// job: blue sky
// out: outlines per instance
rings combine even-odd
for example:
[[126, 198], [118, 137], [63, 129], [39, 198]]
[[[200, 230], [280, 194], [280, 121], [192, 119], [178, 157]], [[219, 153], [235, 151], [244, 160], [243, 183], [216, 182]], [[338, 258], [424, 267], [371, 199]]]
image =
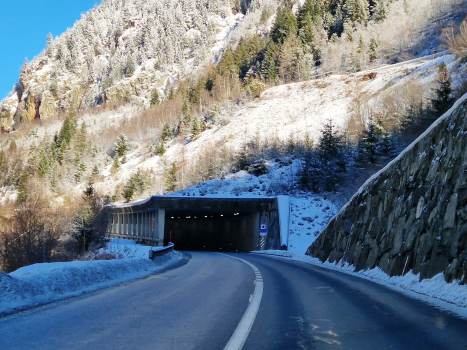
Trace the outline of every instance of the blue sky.
[[14, 0], [10, 1], [2, 1], [0, 12], [0, 101], [11, 91], [19, 76], [19, 70], [26, 56], [30, 61], [45, 48], [47, 34], [51, 32], [54, 38], [73, 26], [76, 21], [81, 18], [81, 13], [85, 13], [93, 7], [95, 3], [99, 4], [101, 0], [73, 0], [69, 1], [57, 0]]

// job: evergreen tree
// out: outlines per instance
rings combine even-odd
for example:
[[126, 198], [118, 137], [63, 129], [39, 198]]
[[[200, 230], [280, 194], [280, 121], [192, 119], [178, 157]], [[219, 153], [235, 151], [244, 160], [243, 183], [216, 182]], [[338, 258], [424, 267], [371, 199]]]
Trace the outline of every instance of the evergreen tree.
[[316, 0], [306, 0], [303, 5], [299, 10], [298, 16], [297, 21], [298, 19], [298, 28], [302, 28], [307, 25], [309, 21], [316, 25], [320, 25], [322, 20], [323, 8], [322, 9], [323, 3]]
[[170, 129], [170, 127], [168, 123], [165, 123], [162, 130], [161, 134], [161, 138], [162, 142], [164, 142], [168, 140], [172, 135], [172, 133]]
[[202, 130], [201, 129], [199, 121], [197, 117], [195, 117], [192, 119], [192, 123], [191, 132], [193, 138], [200, 134]]
[[115, 144], [113, 149], [117, 158], [124, 156], [127, 150], [127, 143], [126, 138], [124, 134], [120, 134]]
[[393, 135], [387, 132], [382, 132], [378, 146], [378, 154], [382, 155], [383, 157], [391, 159], [395, 157], [396, 153], [396, 147]]
[[367, 129], [362, 131], [362, 135], [363, 134], [358, 146], [358, 161], [363, 164], [369, 163], [374, 164], [376, 161], [377, 150], [377, 146], [380, 140], [381, 131], [373, 121], [371, 118], [367, 128]]
[[326, 191], [331, 191], [335, 190], [336, 185], [342, 181], [343, 175], [346, 171], [346, 165], [344, 144], [342, 136], [338, 135], [334, 124], [330, 118], [321, 131], [321, 135], [318, 146], [316, 150], [312, 150], [306, 154], [304, 164], [301, 173], [300, 183], [315, 192]]
[[25, 58], [22, 66], [20, 70], [20, 77], [25, 74], [27, 73], [28, 62], [27, 58]]
[[344, 15], [344, 19], [348, 19], [353, 22], [357, 22], [362, 23], [366, 22], [369, 18], [369, 5], [367, 0], [347, 0], [342, 8]]
[[271, 40], [269, 40], [266, 47], [264, 55], [264, 59], [262, 63], [261, 70], [261, 74], [264, 79], [272, 83], [277, 83], [278, 79], [278, 72], [277, 67], [279, 60], [280, 53], [278, 45]]
[[160, 100], [158, 90], [157, 88], [154, 88], [151, 95], [151, 100], [150, 102], [151, 106], [156, 106], [160, 104]]
[[436, 97], [431, 101], [435, 111], [440, 115], [447, 111], [451, 106], [454, 100], [452, 96], [451, 82], [451, 78], [447, 67], [444, 61], [438, 67], [438, 87], [435, 91]]
[[53, 38], [51, 33], [49, 33], [47, 34], [46, 45], [46, 53], [49, 58], [52, 58], [53, 52]]
[[126, 202], [130, 202], [135, 196], [142, 194], [145, 190], [149, 188], [151, 184], [150, 179], [149, 173], [139, 169], [131, 175], [124, 187], [123, 192], [123, 197], [125, 198]]
[[170, 193], [175, 191], [176, 189], [177, 175], [176, 166], [175, 162], [171, 162], [170, 165], [166, 166], [165, 171], [165, 182], [166, 192]]
[[54, 138], [54, 143], [55, 149], [54, 152], [55, 158], [61, 165], [64, 158], [64, 156], [69, 147], [71, 141], [75, 133], [77, 126], [77, 122], [76, 118], [75, 113], [71, 110], [67, 117], [66, 117], [58, 134], [56, 134]]
[[315, 38], [316, 34], [315, 26], [312, 20], [311, 15], [307, 14], [306, 14], [300, 25], [299, 34], [300, 39], [301, 39], [303, 44], [306, 45], [311, 45], [313, 42]]
[[74, 142], [76, 151], [78, 152], [78, 154], [82, 156], [86, 150], [87, 144], [87, 130], [86, 123], [82, 122], [80, 127], [76, 134], [76, 138]]
[[99, 175], [99, 169], [97, 164], [95, 164], [92, 170], [89, 180], [90, 184], [93, 184], [95, 182]]
[[235, 61], [234, 56], [230, 48], [229, 47], [217, 67], [219, 74], [226, 76], [230, 75], [237, 76], [238, 76], [239, 72], [239, 68]]
[[157, 143], [154, 148], [154, 153], [157, 155], [162, 156], [165, 152], [166, 151], [165, 146], [163, 141]]
[[377, 22], [385, 20], [387, 17], [387, 11], [385, 1], [387, 0], [370, 0], [370, 12], [371, 18]]
[[131, 54], [127, 54], [122, 67], [122, 73], [124, 77], [128, 77], [132, 76], [136, 69], [136, 64], [135, 60]]
[[339, 174], [346, 172], [346, 165], [344, 157], [344, 146], [343, 137], [339, 135], [333, 122], [330, 118], [321, 131], [321, 135], [318, 146], [318, 155], [322, 163], [326, 181], [325, 186], [326, 190], [329, 191], [333, 190], [335, 185], [339, 182], [341, 175]]
[[282, 45], [287, 38], [291, 33], [297, 33], [298, 29], [298, 25], [297, 20], [291, 8], [279, 7], [277, 11], [275, 23], [271, 31], [270, 35], [274, 42], [278, 44]]
[[280, 63], [279, 72], [284, 82], [289, 82], [298, 80], [300, 77], [300, 69], [301, 59], [303, 55], [303, 52], [300, 41], [297, 37], [295, 33], [292, 33], [285, 41], [282, 47], [280, 58]]
[[376, 38], [372, 37], [370, 41], [369, 48], [369, 58], [370, 62], [373, 62], [378, 59], [379, 55], [379, 49], [378, 51], [379, 44]]

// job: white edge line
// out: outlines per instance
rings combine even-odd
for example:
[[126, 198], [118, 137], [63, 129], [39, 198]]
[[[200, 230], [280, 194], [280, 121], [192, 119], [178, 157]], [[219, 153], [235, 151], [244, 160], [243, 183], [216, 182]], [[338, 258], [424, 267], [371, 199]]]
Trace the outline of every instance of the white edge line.
[[223, 350], [241, 350], [248, 336], [252, 326], [254, 322], [261, 303], [263, 291], [264, 290], [262, 276], [258, 268], [245, 260], [222, 253], [217, 253], [243, 262], [251, 267], [255, 273], [256, 280], [255, 287], [252, 300], [249, 305], [237, 327], [229, 341]]

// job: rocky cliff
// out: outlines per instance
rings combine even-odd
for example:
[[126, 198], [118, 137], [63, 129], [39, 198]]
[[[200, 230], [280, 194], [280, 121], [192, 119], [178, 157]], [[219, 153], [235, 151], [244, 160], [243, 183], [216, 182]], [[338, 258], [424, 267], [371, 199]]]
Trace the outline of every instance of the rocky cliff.
[[459, 280], [463, 283], [467, 282], [467, 121], [466, 113], [467, 99], [465, 95], [444, 115], [439, 119], [422, 135], [394, 160], [367, 181], [362, 187], [332, 220], [314, 243], [307, 249], [307, 254], [317, 257], [322, 261], [352, 264], [358, 270], [378, 267], [390, 275], [402, 275], [412, 270], [424, 280], [444, 271], [446, 281]]

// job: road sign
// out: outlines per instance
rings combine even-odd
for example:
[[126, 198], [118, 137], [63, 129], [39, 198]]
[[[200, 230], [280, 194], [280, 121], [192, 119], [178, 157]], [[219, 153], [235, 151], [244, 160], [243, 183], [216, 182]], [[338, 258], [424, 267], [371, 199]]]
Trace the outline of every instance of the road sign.
[[267, 233], [267, 224], [265, 223], [261, 223], [260, 226], [260, 234], [262, 235], [266, 235]]

